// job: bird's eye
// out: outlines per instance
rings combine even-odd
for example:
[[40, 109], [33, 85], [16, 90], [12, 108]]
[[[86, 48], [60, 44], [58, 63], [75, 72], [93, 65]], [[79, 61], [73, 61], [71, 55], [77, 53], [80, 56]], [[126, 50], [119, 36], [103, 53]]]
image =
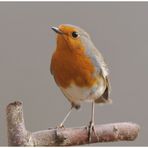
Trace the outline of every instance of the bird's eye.
[[79, 37], [79, 33], [74, 31], [73, 33], [72, 31], [72, 37], [74, 38], [78, 38]]

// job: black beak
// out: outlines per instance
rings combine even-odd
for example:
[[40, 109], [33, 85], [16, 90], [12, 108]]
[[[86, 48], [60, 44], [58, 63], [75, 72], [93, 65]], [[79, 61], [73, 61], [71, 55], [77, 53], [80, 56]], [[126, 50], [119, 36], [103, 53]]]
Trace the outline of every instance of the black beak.
[[58, 29], [60, 28], [55, 27], [51, 27], [52, 30], [59, 34], [65, 34], [63, 32]]

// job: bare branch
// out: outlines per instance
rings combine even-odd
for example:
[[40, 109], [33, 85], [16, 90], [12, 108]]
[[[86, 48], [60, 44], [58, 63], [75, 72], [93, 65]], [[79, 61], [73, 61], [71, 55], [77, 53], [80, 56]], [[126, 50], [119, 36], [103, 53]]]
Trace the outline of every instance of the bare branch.
[[[56, 129], [58, 128], [53, 128], [49, 130], [40, 131], [32, 133], [26, 130], [24, 122], [23, 112], [22, 108], [23, 106], [21, 102], [17, 101], [17, 102], [10, 103], [7, 107], [7, 116], [8, 136], [8, 145], [11, 146], [67, 146], [87, 144], [89, 143], [88, 138], [88, 131], [87, 127], [68, 128]], [[92, 135], [92, 139], [91, 143], [102, 142], [124, 141], [128, 141], [135, 140], [138, 135], [140, 127], [136, 124], [127, 122], [122, 122], [124, 123], [116, 123], [100, 125], [96, 125], [95, 128], [97, 136], [97, 138], [93, 133]]]

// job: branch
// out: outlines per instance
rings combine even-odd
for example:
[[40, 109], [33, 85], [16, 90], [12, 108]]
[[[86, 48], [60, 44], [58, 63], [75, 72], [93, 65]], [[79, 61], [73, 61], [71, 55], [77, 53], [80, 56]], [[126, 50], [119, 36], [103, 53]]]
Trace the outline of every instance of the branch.
[[[87, 127], [68, 128], [56, 129], [58, 128], [53, 128], [49, 130], [40, 131], [32, 133], [26, 130], [24, 120], [22, 107], [23, 107], [22, 103], [18, 101], [11, 103], [8, 105], [6, 110], [7, 114], [8, 137], [8, 145], [11, 146], [72, 146], [77, 145], [88, 144], [89, 143], [88, 138], [88, 131]], [[92, 135], [92, 139], [91, 143], [102, 142], [124, 141], [130, 141], [135, 140], [138, 135], [140, 127], [136, 124], [132, 123], [124, 122], [122, 123], [116, 123], [100, 125], [96, 125], [95, 128], [97, 136], [97, 138], [93, 133]]]

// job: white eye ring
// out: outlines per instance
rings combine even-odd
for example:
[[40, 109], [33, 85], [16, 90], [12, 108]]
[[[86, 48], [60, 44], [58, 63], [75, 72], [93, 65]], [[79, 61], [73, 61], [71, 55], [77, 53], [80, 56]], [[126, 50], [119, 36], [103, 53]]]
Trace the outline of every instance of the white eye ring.
[[75, 31], [71, 33], [72, 37], [74, 38], [78, 38], [80, 36], [78, 32]]

